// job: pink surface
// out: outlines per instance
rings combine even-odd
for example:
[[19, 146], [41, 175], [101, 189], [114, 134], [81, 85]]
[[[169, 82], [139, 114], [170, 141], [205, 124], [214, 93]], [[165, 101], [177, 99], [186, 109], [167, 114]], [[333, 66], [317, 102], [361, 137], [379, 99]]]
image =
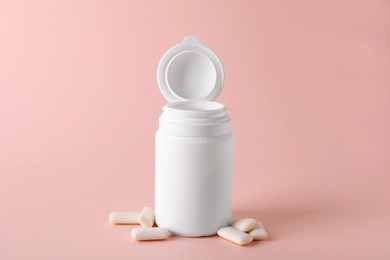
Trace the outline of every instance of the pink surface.
[[[390, 259], [390, 47], [390, 5], [388, 1], [93, 1], [9, 1], [0, 2], [0, 259], [202, 259]], [[236, 246], [217, 237], [201, 238], [172, 238], [167, 241], [139, 243], [130, 241], [130, 226], [110, 226], [107, 222], [109, 211], [141, 210], [144, 205], [154, 206], [154, 138], [158, 117], [165, 102], [156, 84], [156, 67], [163, 52], [189, 34], [193, 34], [217, 52], [224, 63], [226, 76], [225, 89], [218, 100], [226, 104], [233, 120], [235, 136], [234, 217], [245, 216], [258, 218], [263, 221], [271, 236], [268, 241], [253, 243], [246, 247]]]

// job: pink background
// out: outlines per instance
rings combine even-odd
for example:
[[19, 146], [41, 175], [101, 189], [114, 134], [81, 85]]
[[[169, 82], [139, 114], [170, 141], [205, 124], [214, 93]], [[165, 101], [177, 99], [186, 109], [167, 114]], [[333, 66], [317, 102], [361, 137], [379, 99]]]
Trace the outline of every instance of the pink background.
[[[160, 1], [32, 1], [2, 0], [0, 7], [0, 259], [150, 259], [154, 257], [182, 259], [390, 259], [390, 19], [390, 1], [184, 1], [180, 0]], [[154, 135], [162, 106], [166, 103], [156, 84], [156, 67], [164, 51], [191, 33], [217, 52], [224, 63], [226, 76], [225, 89], [218, 100], [226, 104], [232, 117], [235, 135], [234, 217], [247, 216], [262, 219], [270, 234], [270, 240], [240, 247], [216, 237], [196, 239], [174, 237], [167, 241], [138, 243], [130, 241], [130, 226], [110, 226], [107, 222], [109, 211], [136, 211], [147, 205], [154, 207]]]

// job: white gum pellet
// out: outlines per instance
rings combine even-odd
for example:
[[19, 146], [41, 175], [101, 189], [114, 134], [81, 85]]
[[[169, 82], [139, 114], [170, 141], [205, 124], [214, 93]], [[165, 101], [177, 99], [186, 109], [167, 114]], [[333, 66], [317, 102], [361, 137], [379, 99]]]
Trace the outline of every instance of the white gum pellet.
[[258, 222], [254, 219], [252, 218], [243, 218], [239, 219], [234, 222], [233, 222], [231, 226], [239, 230], [244, 232], [248, 232], [250, 230], [254, 228], [257, 223]]
[[262, 240], [267, 238], [268, 236], [268, 234], [264, 227], [262, 223], [258, 221], [255, 226], [248, 234], [252, 236], [254, 240]]
[[245, 245], [251, 242], [252, 242], [253, 238], [252, 236], [239, 230], [232, 227], [226, 227], [222, 228], [217, 232], [219, 236], [225, 239], [235, 243], [239, 245]]
[[154, 217], [155, 219], [154, 213], [152, 209], [148, 207], [144, 207], [144, 208], [141, 213], [138, 217], [138, 221], [141, 225], [143, 227], [153, 227], [154, 223]]
[[139, 224], [138, 218], [141, 212], [111, 212], [109, 216], [109, 222], [113, 224]]
[[136, 228], [131, 231], [131, 234], [133, 239], [138, 241], [153, 240], [160, 240], [168, 238], [170, 233], [169, 233], [168, 229], [160, 227], [150, 228], [152, 227], [143, 228], [145, 227], [139, 227], [141, 228]]

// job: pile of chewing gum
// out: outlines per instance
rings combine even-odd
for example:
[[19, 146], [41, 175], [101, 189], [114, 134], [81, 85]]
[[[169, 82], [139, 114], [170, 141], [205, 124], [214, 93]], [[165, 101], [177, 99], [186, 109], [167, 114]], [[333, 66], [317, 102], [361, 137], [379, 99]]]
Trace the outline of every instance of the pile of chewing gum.
[[[131, 234], [132, 238], [137, 241], [160, 240], [167, 239], [171, 234], [168, 229], [161, 227], [154, 227], [155, 223], [155, 216], [153, 211], [150, 207], [146, 207], [140, 212], [111, 212], [109, 216], [109, 223], [120, 225], [133, 224], [140, 224], [141, 227], [132, 229]], [[267, 238], [268, 234], [261, 222], [253, 218], [240, 218], [235, 221], [229, 226], [219, 229], [217, 233], [220, 237], [239, 245], [246, 245], [255, 240], [263, 240]]]

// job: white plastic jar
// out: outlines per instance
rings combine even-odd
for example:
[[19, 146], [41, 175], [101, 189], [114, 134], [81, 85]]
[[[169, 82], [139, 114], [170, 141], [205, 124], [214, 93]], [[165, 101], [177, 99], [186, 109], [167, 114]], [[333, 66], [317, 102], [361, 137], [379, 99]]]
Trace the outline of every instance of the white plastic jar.
[[158, 83], [163, 94], [170, 102], [164, 108], [159, 120], [159, 128], [156, 134], [155, 197], [155, 204], [156, 222], [158, 226], [167, 228], [176, 235], [183, 236], [207, 236], [216, 234], [218, 229], [230, 225], [232, 212], [233, 137], [231, 129], [231, 122], [225, 106], [221, 103], [211, 101], [219, 95], [223, 85], [223, 70], [222, 65], [216, 54], [193, 37], [187, 37], [184, 42], [171, 48], [163, 57], [160, 63], [158, 73]]

